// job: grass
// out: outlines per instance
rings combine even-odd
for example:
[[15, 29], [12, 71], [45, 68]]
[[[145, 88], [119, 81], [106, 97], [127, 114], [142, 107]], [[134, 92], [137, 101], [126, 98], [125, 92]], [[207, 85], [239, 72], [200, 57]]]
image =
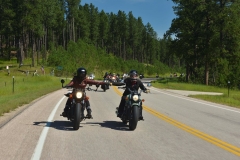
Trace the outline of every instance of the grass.
[[[61, 88], [60, 78], [58, 77], [50, 76], [50, 72], [51, 68], [46, 68], [45, 71], [45, 75], [43, 75], [40, 71], [40, 65], [35, 67], [25, 66], [23, 66], [19, 68], [19, 66], [16, 61], [0, 61], [0, 89], [1, 87], [0, 94], [0, 116], [1, 116], [5, 113], [9, 112], [25, 104], [29, 104], [32, 101], [40, 97], [49, 93], [57, 90]], [[6, 67], [8, 65], [12, 65], [10, 68], [10, 76], [8, 73]], [[38, 70], [38, 74], [37, 76], [33, 76], [33, 71], [36, 71], [34, 70]], [[27, 74], [22, 72], [22, 71], [28, 71], [26, 70], [30, 71], [28, 75]]]
[[216, 92], [223, 93], [223, 95], [189, 95], [189, 97], [191, 97], [208, 101], [220, 104], [227, 105], [233, 107], [240, 108], [240, 91], [238, 90], [233, 90], [226, 88], [221, 88], [212, 86], [208, 86], [199, 84], [193, 84], [183, 83], [177, 82], [177, 78], [164, 78], [162, 79], [161, 79], [152, 83], [152, 87], [153, 86], [157, 88], [166, 89], [185, 90], [193, 91], [212, 92]]
[[23, 77], [25, 78], [19, 76], [15, 76], [14, 81], [14, 86], [13, 84], [13, 80], [9, 78], [8, 79], [0, 77], [6, 81], [7, 81], [6, 86], [4, 82], [4, 85], [2, 80], [0, 95], [0, 115], [15, 109], [16, 108], [25, 104], [28, 104], [35, 99], [36, 99], [48, 93], [52, 92], [61, 88], [61, 86], [60, 79], [55, 77], [47, 76]]

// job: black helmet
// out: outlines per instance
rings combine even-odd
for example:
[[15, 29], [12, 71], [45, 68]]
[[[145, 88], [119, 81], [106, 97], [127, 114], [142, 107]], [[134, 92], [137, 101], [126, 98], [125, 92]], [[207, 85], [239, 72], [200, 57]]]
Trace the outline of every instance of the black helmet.
[[87, 70], [85, 68], [81, 67], [82, 68], [78, 68], [77, 73], [77, 77], [82, 78], [86, 77], [87, 73]]
[[106, 72], [105, 75], [108, 75], [108, 72]]
[[136, 70], [131, 70], [129, 73], [129, 75], [132, 80], [136, 80], [138, 76], [138, 74]]

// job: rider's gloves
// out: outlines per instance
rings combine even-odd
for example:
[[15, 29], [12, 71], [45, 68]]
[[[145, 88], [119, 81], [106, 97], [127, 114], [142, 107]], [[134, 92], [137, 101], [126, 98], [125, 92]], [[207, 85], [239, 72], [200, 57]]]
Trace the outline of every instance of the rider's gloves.
[[144, 93], [150, 93], [150, 91], [151, 90], [148, 89], [144, 90]]

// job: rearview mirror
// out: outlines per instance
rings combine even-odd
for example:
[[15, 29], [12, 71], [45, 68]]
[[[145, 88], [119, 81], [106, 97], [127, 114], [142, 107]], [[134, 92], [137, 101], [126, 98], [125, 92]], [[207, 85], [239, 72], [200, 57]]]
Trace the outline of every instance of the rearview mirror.
[[61, 82], [62, 84], [66, 82], [65, 81], [64, 79], [61, 79]]

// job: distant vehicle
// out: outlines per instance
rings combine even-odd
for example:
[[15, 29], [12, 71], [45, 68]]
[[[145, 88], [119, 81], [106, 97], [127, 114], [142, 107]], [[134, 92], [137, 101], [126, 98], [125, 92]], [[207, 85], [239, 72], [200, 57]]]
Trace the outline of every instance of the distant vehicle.
[[139, 78], [141, 79], [145, 77], [144, 76], [143, 74], [139, 74]]
[[124, 73], [122, 76], [122, 78], [123, 80], [128, 77], [128, 74]]
[[109, 81], [112, 82], [117, 82], [118, 80], [118, 78], [116, 74], [114, 73], [109, 76]]
[[92, 81], [95, 77], [96, 76], [92, 73], [90, 73], [87, 78], [90, 79], [92, 79]]
[[[108, 88], [109, 90], [109, 85], [107, 84], [103, 84], [105, 85], [101, 85], [101, 89], [102, 88], [105, 93]], [[105, 77], [103, 81], [109, 83], [109, 80], [106, 78]]]

